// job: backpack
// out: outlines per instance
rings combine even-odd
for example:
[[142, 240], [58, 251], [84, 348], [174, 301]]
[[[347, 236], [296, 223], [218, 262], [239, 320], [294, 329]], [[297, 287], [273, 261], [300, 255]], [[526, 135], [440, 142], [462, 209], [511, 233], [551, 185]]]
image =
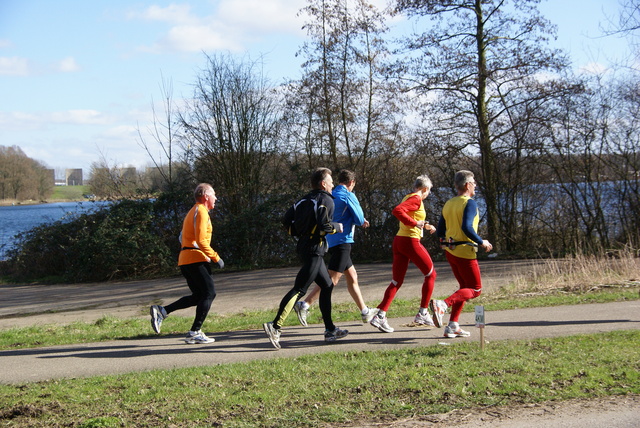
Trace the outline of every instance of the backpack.
[[289, 234], [294, 237], [299, 237], [307, 233], [312, 235], [315, 231], [317, 226], [317, 200], [312, 198], [304, 197], [291, 206], [285, 215], [283, 223]]

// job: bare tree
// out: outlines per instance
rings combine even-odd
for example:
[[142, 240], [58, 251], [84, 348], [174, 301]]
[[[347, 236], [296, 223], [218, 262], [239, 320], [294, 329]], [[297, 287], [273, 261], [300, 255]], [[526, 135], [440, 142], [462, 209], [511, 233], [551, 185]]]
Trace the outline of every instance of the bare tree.
[[138, 137], [140, 146], [145, 149], [153, 165], [154, 170], [149, 170], [146, 179], [152, 191], [162, 190], [172, 192], [178, 180], [185, 176], [187, 166], [184, 160], [176, 150], [179, 146], [177, 139], [178, 132], [176, 128], [177, 114], [173, 98], [173, 85], [171, 80], [167, 80], [162, 77], [160, 88], [162, 96], [162, 103], [163, 111], [159, 114], [152, 99], [151, 108], [153, 117], [144, 134], [138, 124]]
[[620, 8], [620, 12], [616, 20], [616, 17], [609, 17], [609, 28], [604, 29], [606, 35], [619, 35], [637, 37], [640, 29], [640, 0], [619, 0]]
[[0, 199], [30, 200], [43, 200], [52, 194], [54, 183], [46, 168], [42, 163], [30, 158], [17, 146], [5, 147], [0, 145]]
[[100, 161], [92, 163], [90, 175], [92, 177], [87, 181], [92, 193], [99, 197], [107, 199], [126, 199], [143, 197], [148, 196], [143, 189], [142, 182], [142, 178], [135, 167], [130, 167], [118, 166], [115, 162], [111, 166], [102, 152], [100, 156]]
[[516, 127], [510, 112], [532, 99], [538, 99], [554, 93], [554, 85], [549, 81], [542, 85], [540, 73], [561, 71], [567, 62], [561, 52], [546, 48], [548, 40], [555, 34], [555, 28], [539, 14], [536, 8], [537, 0], [510, 1], [506, 0], [397, 0], [396, 12], [428, 20], [423, 25], [424, 31], [409, 36], [404, 43], [407, 56], [396, 67], [408, 90], [430, 95], [425, 106], [428, 110], [437, 135], [457, 146], [456, 152], [465, 152], [469, 157], [469, 165], [477, 158], [481, 190], [485, 200], [488, 231], [491, 241], [501, 245], [504, 241], [501, 231], [499, 208], [501, 190], [510, 184], [502, 182], [499, 156], [509, 151]]
[[310, 0], [302, 11], [308, 18], [303, 28], [307, 31], [308, 39], [299, 52], [304, 58], [302, 79], [289, 85], [287, 128], [291, 133], [291, 140], [298, 143], [291, 148], [293, 155], [298, 157], [293, 165], [304, 165], [306, 170], [321, 163], [333, 169], [347, 168], [356, 171], [358, 178], [358, 195], [370, 221], [375, 226], [367, 231], [373, 234], [377, 226], [384, 224], [396, 196], [394, 192], [405, 187], [414, 173], [404, 161], [414, 146], [407, 143], [405, 121], [407, 107], [404, 94], [398, 90], [396, 83], [386, 77], [386, 66], [391, 54], [387, 46], [386, 15], [370, 2], [363, 0]]
[[238, 60], [229, 55], [207, 56], [207, 66], [200, 73], [196, 80], [193, 97], [179, 115], [179, 121], [182, 131], [182, 143], [186, 152], [192, 154], [196, 177], [201, 181], [210, 181], [226, 200], [221, 210], [237, 214], [261, 200], [265, 192], [270, 192], [276, 172], [270, 167], [279, 147], [280, 100], [264, 75], [260, 63], [248, 59]]
[[388, 53], [384, 36], [387, 31], [384, 15], [366, 0], [310, 0], [304, 10], [309, 18], [304, 27], [309, 35], [309, 41], [302, 46], [299, 54], [304, 56], [303, 77], [294, 87], [300, 127], [304, 131], [298, 134], [305, 140], [305, 152], [320, 157], [326, 156], [328, 165], [335, 167], [344, 166], [355, 169], [365, 163], [380, 141], [392, 135], [402, 113], [398, 106], [402, 98], [384, 78], [383, 69]]

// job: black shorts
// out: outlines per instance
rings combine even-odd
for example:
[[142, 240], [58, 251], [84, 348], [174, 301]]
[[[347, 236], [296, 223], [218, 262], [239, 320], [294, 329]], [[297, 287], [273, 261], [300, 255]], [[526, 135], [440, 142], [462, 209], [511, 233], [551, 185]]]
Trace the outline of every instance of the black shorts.
[[334, 271], [342, 273], [346, 270], [353, 266], [351, 258], [351, 249], [352, 245], [349, 243], [344, 243], [333, 247], [329, 248], [330, 260], [328, 264], [328, 269]]

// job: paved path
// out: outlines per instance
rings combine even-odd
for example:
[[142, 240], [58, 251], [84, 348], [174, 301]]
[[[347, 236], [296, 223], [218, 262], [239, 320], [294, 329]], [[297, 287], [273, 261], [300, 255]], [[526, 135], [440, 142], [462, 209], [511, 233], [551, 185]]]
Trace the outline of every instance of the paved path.
[[[114, 374], [148, 370], [221, 364], [271, 358], [289, 357], [333, 351], [377, 350], [424, 346], [444, 346], [461, 341], [479, 342], [479, 330], [473, 326], [473, 313], [464, 313], [461, 318], [461, 325], [472, 332], [471, 338], [444, 339], [441, 329], [430, 330], [407, 326], [413, 318], [396, 318], [389, 321], [397, 330], [390, 334], [382, 333], [367, 324], [352, 322], [339, 325], [350, 330], [349, 337], [332, 344], [324, 344], [322, 325], [284, 327], [281, 339], [282, 350], [275, 350], [262, 330], [253, 330], [214, 334], [215, 343], [208, 345], [187, 345], [181, 340], [183, 336], [156, 336], [147, 338], [31, 349], [0, 351], [0, 383], [23, 383], [50, 379]], [[627, 329], [640, 329], [640, 300], [620, 303], [582, 305], [502, 311], [486, 313], [485, 340], [489, 342], [486, 346], [497, 340], [566, 336], [584, 333], [593, 333]], [[29, 369], [18, 371], [18, 367]]]

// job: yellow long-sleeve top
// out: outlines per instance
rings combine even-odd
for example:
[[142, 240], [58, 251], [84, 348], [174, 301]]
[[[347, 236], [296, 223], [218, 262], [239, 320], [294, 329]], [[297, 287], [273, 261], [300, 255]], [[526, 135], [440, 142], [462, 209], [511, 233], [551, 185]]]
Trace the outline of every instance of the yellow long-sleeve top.
[[201, 262], [207, 262], [209, 257], [214, 263], [220, 259], [219, 255], [212, 249], [210, 245], [213, 229], [209, 214], [204, 204], [196, 203], [185, 217], [183, 224], [181, 236], [181, 242], [182, 250], [179, 255], [178, 266]]
[[392, 211], [392, 213], [400, 222], [397, 236], [401, 236], [419, 239], [423, 237], [423, 229], [415, 227], [418, 221], [425, 220], [426, 217], [426, 213], [422, 199], [417, 193], [412, 193], [405, 196], [400, 204], [395, 207]]

